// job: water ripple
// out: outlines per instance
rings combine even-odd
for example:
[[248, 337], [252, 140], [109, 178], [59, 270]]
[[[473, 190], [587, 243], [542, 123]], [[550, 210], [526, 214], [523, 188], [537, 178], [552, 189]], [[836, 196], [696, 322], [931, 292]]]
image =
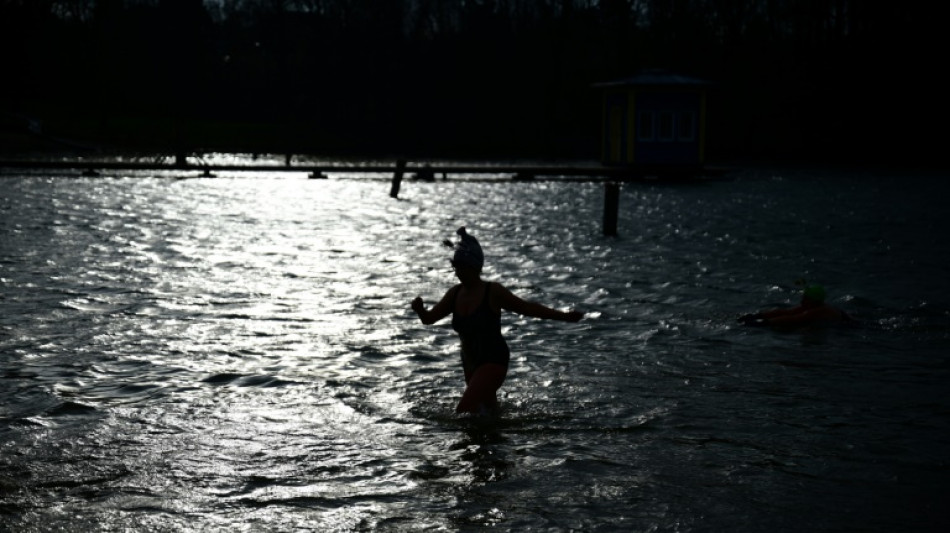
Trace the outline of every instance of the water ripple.
[[[140, 175], [108, 179], [5, 178], [0, 214], [0, 529], [47, 530], [68, 521], [80, 530], [229, 530], [255, 523], [271, 530], [463, 530], [468, 528], [693, 531], [887, 530], [949, 521], [937, 505], [947, 462], [950, 295], [945, 274], [949, 259], [942, 181], [904, 187], [900, 177], [843, 175], [827, 182], [793, 173], [779, 181], [753, 174], [702, 186], [625, 184], [618, 239], [600, 235], [604, 187], [598, 183], [441, 181], [407, 184], [398, 202], [378, 180], [308, 180], [266, 175], [178, 181]], [[447, 323], [423, 328], [407, 307], [417, 294], [433, 302], [454, 282], [441, 241], [463, 224], [483, 240], [487, 275], [526, 298], [589, 311], [588, 319], [575, 325], [506, 316], [503, 327], [514, 354], [498, 420], [474, 420], [452, 414], [462, 386], [457, 340]], [[826, 282], [834, 301], [860, 318], [856, 328], [782, 333], [735, 326], [737, 313], [794, 301], [799, 276]]]

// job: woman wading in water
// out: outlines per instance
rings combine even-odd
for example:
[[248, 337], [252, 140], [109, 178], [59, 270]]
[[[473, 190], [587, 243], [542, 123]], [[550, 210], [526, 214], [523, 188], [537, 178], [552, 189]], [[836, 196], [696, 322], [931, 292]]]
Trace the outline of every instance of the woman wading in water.
[[481, 279], [484, 256], [478, 241], [466, 233], [464, 226], [456, 231], [461, 241], [454, 245], [455, 251], [451, 262], [460, 283], [450, 288], [436, 305], [428, 310], [420, 297], [415, 298], [410, 305], [425, 325], [433, 324], [452, 313], [452, 327], [459, 335], [466, 388], [456, 409], [458, 413], [495, 413], [499, 410], [496, 393], [503, 383], [507, 373], [510, 354], [508, 346], [501, 333], [500, 315], [503, 309], [531, 317], [576, 322], [582, 319], [585, 314], [577, 311], [561, 312], [537, 303], [522, 300], [500, 284], [488, 282]]

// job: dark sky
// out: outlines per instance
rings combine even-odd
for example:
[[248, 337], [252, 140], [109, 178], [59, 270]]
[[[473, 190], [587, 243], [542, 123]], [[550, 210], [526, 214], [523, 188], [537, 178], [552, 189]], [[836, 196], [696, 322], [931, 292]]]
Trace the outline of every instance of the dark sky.
[[531, 1], [363, 0], [208, 1], [192, 0], [0, 0], [0, 60], [4, 66], [3, 128], [17, 128], [10, 114], [38, 117], [46, 130], [107, 145], [158, 148], [179, 144], [228, 149], [494, 157], [585, 157], [597, 152], [600, 96], [591, 84], [623, 77], [644, 68], [664, 68], [716, 82], [709, 103], [711, 156], [735, 157], [927, 159], [941, 147], [927, 128], [948, 118], [939, 58], [947, 43], [935, 3], [831, 0], [676, 1], [672, 0]]

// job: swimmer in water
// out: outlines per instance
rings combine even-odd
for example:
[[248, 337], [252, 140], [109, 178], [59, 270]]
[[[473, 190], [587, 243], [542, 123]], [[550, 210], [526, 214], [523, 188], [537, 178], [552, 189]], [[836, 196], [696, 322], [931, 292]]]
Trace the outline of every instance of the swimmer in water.
[[425, 325], [431, 325], [452, 313], [452, 327], [459, 335], [466, 388], [456, 409], [457, 413], [489, 414], [498, 412], [497, 391], [505, 381], [510, 357], [509, 348], [501, 333], [501, 311], [506, 310], [537, 318], [576, 322], [583, 318], [584, 313], [576, 311], [559, 311], [540, 304], [520, 299], [499, 283], [482, 280], [481, 273], [484, 262], [484, 256], [478, 241], [461, 228], [456, 231], [461, 240], [456, 244], [444, 242], [455, 249], [451, 264], [460, 283], [449, 289], [438, 303], [428, 310], [420, 296], [411, 301], [411, 307]]
[[790, 308], [779, 308], [753, 314], [747, 314], [739, 317], [738, 321], [744, 325], [753, 326], [794, 327], [816, 325], [830, 325], [853, 320], [847, 313], [826, 303], [826, 291], [821, 285], [809, 285], [804, 288], [800, 305]]

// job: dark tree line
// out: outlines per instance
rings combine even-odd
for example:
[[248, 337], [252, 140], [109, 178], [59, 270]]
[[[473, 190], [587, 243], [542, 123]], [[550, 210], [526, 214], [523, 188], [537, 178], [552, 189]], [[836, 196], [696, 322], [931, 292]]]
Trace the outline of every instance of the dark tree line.
[[941, 148], [926, 126], [947, 118], [940, 58], [945, 48], [939, 2], [897, 2], [876, 0], [49, 0], [0, 0], [0, 44], [4, 83], [0, 111], [41, 117], [46, 125], [105, 142], [156, 149], [185, 143], [188, 147], [338, 153], [500, 156], [596, 157], [599, 131], [599, 95], [590, 84], [628, 76], [639, 69], [662, 67], [716, 82], [710, 101], [710, 154], [723, 156], [859, 157], [863, 154], [922, 157]]

